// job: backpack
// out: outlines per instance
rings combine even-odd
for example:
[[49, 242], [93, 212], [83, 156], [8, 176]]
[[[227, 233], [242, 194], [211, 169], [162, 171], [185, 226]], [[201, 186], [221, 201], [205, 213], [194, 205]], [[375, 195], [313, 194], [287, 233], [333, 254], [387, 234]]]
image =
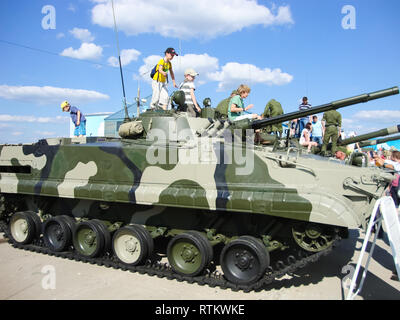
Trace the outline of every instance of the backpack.
[[157, 71], [157, 67], [158, 65], [157, 63], [151, 71], [150, 74], [151, 79], [153, 79], [154, 76]]
[[[150, 73], [150, 77], [152, 80], [154, 76], [158, 71], [158, 64], [159, 66], [158, 62], [153, 68]], [[166, 77], [167, 83], [168, 81], [168, 74]], [[163, 61], [163, 67], [165, 63]], [[157, 80], [159, 80], [158, 78]]]

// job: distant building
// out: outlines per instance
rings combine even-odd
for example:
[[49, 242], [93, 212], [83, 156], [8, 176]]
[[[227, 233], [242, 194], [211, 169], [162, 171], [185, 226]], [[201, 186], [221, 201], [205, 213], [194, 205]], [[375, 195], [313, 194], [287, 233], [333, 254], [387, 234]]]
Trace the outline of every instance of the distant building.
[[[118, 132], [119, 126], [123, 123], [125, 116], [125, 112], [124, 108], [117, 112], [105, 112], [89, 114], [85, 114], [86, 120], [86, 136], [89, 137], [91, 136], [95, 137], [119, 137]], [[137, 103], [136, 102], [127, 105], [129, 117], [135, 117], [137, 110]], [[150, 101], [151, 95], [150, 95], [141, 100], [140, 108], [141, 112], [147, 110], [148, 106], [146, 101]], [[71, 120], [69, 134], [72, 138], [74, 133], [75, 128]]]

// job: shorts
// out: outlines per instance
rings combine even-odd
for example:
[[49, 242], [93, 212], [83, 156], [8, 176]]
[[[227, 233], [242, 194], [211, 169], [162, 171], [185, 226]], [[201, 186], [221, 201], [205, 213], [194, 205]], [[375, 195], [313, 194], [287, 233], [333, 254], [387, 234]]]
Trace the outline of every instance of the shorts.
[[84, 122], [81, 122], [79, 126], [75, 126], [74, 135], [75, 136], [86, 135], [86, 121], [82, 121]]
[[313, 136], [312, 139], [313, 142], [316, 142], [320, 145], [322, 145], [323, 141], [322, 137], [320, 136]]
[[165, 82], [159, 82], [155, 80], [152, 80], [152, 89], [153, 91], [152, 98], [150, 106], [152, 108], [154, 108], [159, 105], [161, 106], [166, 105], [168, 105], [169, 95], [168, 96], [167, 83]]

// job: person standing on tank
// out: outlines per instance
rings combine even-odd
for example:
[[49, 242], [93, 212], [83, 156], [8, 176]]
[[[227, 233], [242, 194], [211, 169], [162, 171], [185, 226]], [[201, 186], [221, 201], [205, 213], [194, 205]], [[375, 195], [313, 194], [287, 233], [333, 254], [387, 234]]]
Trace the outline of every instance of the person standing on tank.
[[194, 69], [190, 68], [189, 68], [185, 70], [184, 74], [185, 80], [180, 84], [179, 89], [183, 91], [185, 95], [185, 104], [187, 108], [186, 112], [187, 112], [190, 117], [196, 117], [196, 109], [198, 113], [201, 113], [201, 109], [198, 104], [195, 95], [194, 90], [195, 92], [195, 87], [194, 83], [195, 77], [199, 75]]
[[174, 48], [167, 48], [164, 54], [165, 54], [164, 58], [160, 59], [157, 64], [155, 73], [152, 79], [152, 88], [153, 92], [151, 102], [151, 108], [156, 108], [160, 105], [165, 110], [167, 109], [169, 96], [167, 87], [168, 81], [168, 72], [170, 73], [174, 88], [179, 88], [176, 84], [171, 62], [174, 56], [178, 56]]
[[74, 135], [74, 136], [79, 137], [85, 136], [86, 134], [86, 119], [82, 112], [76, 107], [75, 106], [71, 106], [69, 102], [65, 101], [61, 103], [61, 108], [63, 112], [70, 112], [71, 119], [75, 126]]
[[333, 109], [328, 111], [324, 113], [322, 121], [325, 121], [325, 131], [323, 139], [323, 143], [321, 151], [322, 154], [325, 155], [329, 141], [332, 140], [331, 152], [333, 156], [337, 150], [337, 141], [340, 134], [342, 122], [342, 116], [337, 110]]
[[[311, 116], [306, 116], [308, 117], [303, 117], [299, 119], [298, 119], [295, 132], [298, 133], [299, 137], [300, 137], [303, 130], [308, 122], [312, 123], [312, 119]], [[299, 111], [303, 111], [307, 110], [311, 108], [311, 104], [308, 103], [308, 99], [307, 97], [303, 97], [302, 99], [302, 103], [299, 106]]]

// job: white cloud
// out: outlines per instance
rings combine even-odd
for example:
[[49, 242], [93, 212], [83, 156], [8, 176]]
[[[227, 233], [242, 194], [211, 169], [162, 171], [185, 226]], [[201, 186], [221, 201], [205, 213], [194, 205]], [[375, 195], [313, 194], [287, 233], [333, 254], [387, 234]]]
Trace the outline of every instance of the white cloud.
[[[217, 58], [209, 56], [208, 54], [188, 54], [176, 57], [172, 60], [172, 64], [177, 84], [183, 81], [185, 69], [192, 68], [196, 70], [199, 74], [197, 81], [202, 81], [209, 80], [207, 76], [208, 73], [216, 71], [219, 67]], [[144, 63], [139, 69], [139, 73], [146, 82], [151, 82], [149, 74], [151, 70], [155, 65], [162, 57], [157, 55], [153, 55], [147, 57], [143, 59]]]
[[396, 121], [400, 121], [400, 111], [396, 110], [363, 110], [354, 114], [353, 118], [356, 119], [368, 121], [369, 120], [374, 121], [391, 122]]
[[56, 36], [57, 39], [60, 39], [65, 37], [65, 34], [61, 32], [62, 33], [58, 33]]
[[[254, 0], [213, 0], [191, 1], [189, 5], [187, 0], [155, 0], [151, 1], [143, 0], [130, 1], [126, 0], [115, 0], [115, 8], [119, 29], [130, 35], [137, 35], [141, 33], [157, 33], [165, 36], [189, 39], [194, 38], [210, 39], [222, 35], [226, 35], [254, 25], [270, 26], [275, 25], [289, 25], [294, 24], [289, 6], [281, 6], [272, 10], [258, 3]], [[93, 0], [96, 4], [92, 10], [92, 22], [101, 26], [111, 28], [113, 27], [113, 17], [111, 4], [110, 0]], [[277, 11], [276, 15], [271, 11]]]
[[349, 118], [343, 118], [342, 125], [345, 130], [352, 130], [357, 132], [357, 134], [362, 134], [379, 130], [384, 128], [389, 127], [396, 125], [400, 122], [400, 111], [396, 110], [362, 110], [355, 113]]
[[82, 43], [79, 49], [74, 49], [71, 47], [64, 49], [60, 54], [61, 56], [65, 56], [77, 59], [86, 60], [97, 60], [101, 58], [103, 49], [102, 47], [98, 46], [93, 43]]
[[76, 39], [77, 39], [83, 42], [92, 42], [95, 38], [88, 29], [86, 29], [76, 28], [76, 27], [69, 31]]
[[[137, 60], [141, 53], [138, 50], [134, 49], [125, 49], [121, 50], [121, 62], [122, 66], [128, 65], [130, 63]], [[119, 67], [119, 65], [118, 58], [117, 58], [113, 56], [107, 60], [109, 65], [113, 66], [114, 67]]]
[[66, 99], [72, 103], [79, 104], [100, 100], [109, 99], [109, 96], [98, 92], [80, 89], [60, 88], [48, 86], [41, 87], [35, 86], [16, 86], [0, 85], [0, 97], [9, 100], [17, 100], [26, 102], [30, 102], [38, 104], [57, 104]]
[[22, 122], [27, 123], [25, 122], [32, 123], [64, 123], [69, 121], [68, 117], [59, 116], [55, 117], [47, 117], [25, 116], [19, 116], [3, 114], [0, 114], [0, 122]]
[[253, 84], [282, 85], [289, 83], [293, 80], [293, 76], [287, 73], [282, 72], [280, 68], [272, 69], [266, 68], [262, 69], [251, 64], [241, 64], [234, 62], [229, 62], [223, 66], [221, 71], [213, 72], [208, 75], [210, 79], [219, 82], [217, 89], [221, 91], [237, 87], [240, 83]]
[[[293, 80], [293, 76], [283, 72], [278, 68], [272, 70], [268, 68], [262, 69], [250, 64], [241, 64], [234, 62], [227, 63], [221, 69], [217, 58], [212, 57], [205, 53], [200, 55], [196, 54], [189, 54], [175, 57], [172, 61], [173, 68], [177, 84], [183, 81], [185, 68], [193, 68], [199, 75], [196, 80], [198, 84], [203, 84], [207, 82], [214, 81], [218, 81], [218, 91], [223, 91], [236, 88], [242, 83], [250, 84], [283, 85], [289, 83]], [[146, 82], [151, 82], [149, 74], [154, 65], [163, 57], [155, 55], [151, 55], [143, 59], [144, 63], [139, 69], [139, 73]], [[134, 75], [134, 79], [138, 79], [138, 75]]]

